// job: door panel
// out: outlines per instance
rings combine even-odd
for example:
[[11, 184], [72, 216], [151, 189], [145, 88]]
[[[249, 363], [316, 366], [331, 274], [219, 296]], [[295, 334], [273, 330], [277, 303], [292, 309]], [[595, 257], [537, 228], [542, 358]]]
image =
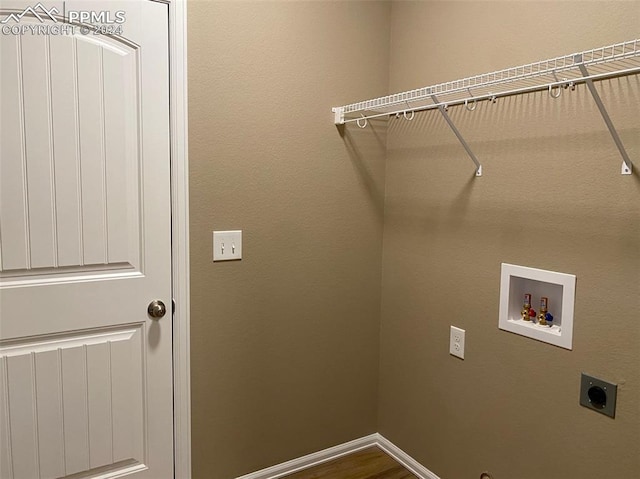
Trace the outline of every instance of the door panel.
[[[2, 262], [0, 266], [4, 279], [72, 271], [96, 272], [92, 265], [111, 265], [117, 268], [139, 269], [142, 224], [139, 206], [141, 190], [140, 126], [138, 116], [141, 95], [138, 81], [139, 49], [107, 41], [98, 44], [71, 36], [16, 36], [2, 39], [3, 78], [2, 125], [13, 123], [19, 118], [19, 128], [4, 132], [1, 147], [3, 182], [8, 184], [7, 196], [20, 199], [19, 208], [8, 198], [0, 203], [0, 218], [2, 229]], [[5, 71], [3, 65], [8, 62], [19, 64], [13, 71]], [[19, 102], [4, 100], [11, 94], [17, 94]]]
[[24, 123], [23, 118], [23, 104], [21, 78], [21, 58], [18, 38], [2, 35], [0, 43], [0, 84], [1, 90], [0, 103], [0, 190], [0, 231], [2, 243], [0, 250], [1, 268], [21, 270], [31, 267], [28, 256], [29, 245], [28, 236], [28, 223], [26, 195], [26, 162], [24, 156], [24, 141], [15, 141], [23, 138]]
[[[66, 1], [65, 10], [126, 10], [123, 37], [78, 33], [59, 35], [0, 35], [0, 112], [0, 479], [123, 477], [166, 479], [173, 477], [172, 341], [171, 313], [156, 322], [147, 315], [147, 304], [159, 298], [171, 309], [171, 268], [169, 153], [168, 4], [145, 0], [123, 2]], [[62, 22], [62, 17], [41, 20], [30, 14], [9, 22], [37, 25]], [[0, 21], [31, 4], [3, 1]], [[44, 2], [47, 8], [63, 8], [62, 2]]]
[[8, 421], [13, 427], [7, 432], [12, 451], [15, 477], [59, 477], [115, 464], [145, 465], [145, 445], [146, 427], [143, 420], [144, 363], [137, 359], [143, 357], [143, 330], [140, 324], [127, 327], [77, 335], [56, 335], [35, 341], [19, 341], [4, 345], [0, 367], [8, 396]]

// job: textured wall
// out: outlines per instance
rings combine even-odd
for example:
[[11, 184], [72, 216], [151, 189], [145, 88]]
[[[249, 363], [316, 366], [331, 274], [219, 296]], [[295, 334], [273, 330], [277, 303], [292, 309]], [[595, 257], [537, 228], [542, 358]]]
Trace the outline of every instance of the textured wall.
[[[585, 85], [555, 101], [544, 92], [503, 99], [493, 106], [482, 102], [474, 113], [455, 106], [449, 112], [483, 164], [484, 177], [473, 178], [473, 165], [437, 111], [418, 114], [413, 122], [393, 120], [389, 123], [384, 236], [379, 431], [444, 479], [477, 478], [482, 470], [491, 470], [496, 479], [580, 479], [591, 477], [630, 479], [640, 477], [640, 325], [638, 310], [640, 299], [640, 75], [601, 82], [597, 86], [636, 167], [634, 176], [620, 176], [620, 157]], [[640, 2], [393, 2], [390, 91], [400, 91], [530, 62], [638, 37]], [[573, 352], [497, 329], [501, 261], [578, 275]], [[613, 420], [578, 406], [580, 371], [619, 383], [617, 417]], [[462, 361], [448, 355], [449, 325], [466, 328], [466, 359]]]
[[[331, 107], [387, 93], [390, 5], [377, 2], [219, 2], [191, 1], [189, 6], [189, 96], [191, 209], [193, 461], [194, 479], [227, 479], [375, 432], [376, 422], [385, 142], [385, 122], [367, 130], [348, 129], [341, 138], [332, 122]], [[212, 264], [212, 229], [244, 229], [243, 261]]]

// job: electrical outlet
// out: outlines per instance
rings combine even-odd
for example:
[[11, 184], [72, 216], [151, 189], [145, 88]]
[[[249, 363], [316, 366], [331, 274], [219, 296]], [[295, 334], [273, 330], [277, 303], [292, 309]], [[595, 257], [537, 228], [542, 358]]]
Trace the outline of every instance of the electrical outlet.
[[617, 389], [617, 384], [611, 383], [582, 373], [581, 377], [580, 400], [580, 404], [585, 407], [609, 416], [614, 418], [615, 416]]
[[465, 342], [465, 330], [452, 326], [450, 328], [450, 354], [458, 357], [464, 360]]

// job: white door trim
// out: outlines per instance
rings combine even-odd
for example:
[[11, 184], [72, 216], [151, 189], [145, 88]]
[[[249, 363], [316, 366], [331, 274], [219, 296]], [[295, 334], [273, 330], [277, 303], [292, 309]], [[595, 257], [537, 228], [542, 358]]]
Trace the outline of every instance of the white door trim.
[[174, 401], [174, 478], [179, 479], [191, 479], [191, 435], [190, 380], [190, 321], [189, 264], [189, 196], [187, 90], [187, 7], [186, 0], [169, 0], [170, 96], [171, 164], [172, 224], [172, 272], [173, 298], [175, 302], [175, 311], [173, 317], [173, 379]]

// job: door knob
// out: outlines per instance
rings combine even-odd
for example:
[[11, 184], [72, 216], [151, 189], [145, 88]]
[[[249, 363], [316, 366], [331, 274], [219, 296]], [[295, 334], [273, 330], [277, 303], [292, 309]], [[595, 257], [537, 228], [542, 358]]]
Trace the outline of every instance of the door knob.
[[153, 300], [149, 305], [147, 311], [150, 317], [154, 319], [159, 319], [163, 317], [166, 313], [166, 306], [162, 301], [158, 300]]

